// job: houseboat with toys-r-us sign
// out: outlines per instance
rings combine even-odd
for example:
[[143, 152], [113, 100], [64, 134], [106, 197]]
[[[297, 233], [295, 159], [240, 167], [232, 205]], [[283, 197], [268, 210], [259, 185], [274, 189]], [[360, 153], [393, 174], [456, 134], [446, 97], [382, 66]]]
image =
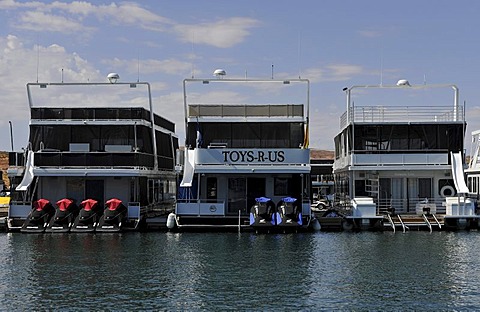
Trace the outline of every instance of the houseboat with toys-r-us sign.
[[312, 229], [315, 222], [310, 210], [310, 172], [308, 138], [309, 81], [305, 79], [282, 80], [226, 79], [222, 70], [217, 70], [220, 76], [215, 79], [184, 79], [186, 139], [183, 161], [178, 164], [180, 186], [175, 213], [170, 214], [167, 221], [167, 227], [173, 230], [200, 229], [229, 229], [284, 232]]
[[[458, 88], [454, 85], [411, 85], [405, 80], [400, 80], [397, 85], [355, 86], [344, 89], [347, 97], [347, 111], [341, 116], [341, 130], [335, 138], [335, 158], [334, 162], [335, 188], [335, 203], [344, 213], [343, 228], [347, 230], [356, 229], [386, 229], [406, 231], [413, 228], [430, 230], [447, 229], [469, 229], [478, 227], [478, 217], [475, 212], [474, 203], [468, 197], [469, 191], [465, 183], [463, 167], [464, 135], [466, 126], [464, 107], [459, 104]], [[450, 101], [453, 89], [453, 106]]]
[[125, 230], [135, 230], [146, 227], [146, 217], [155, 214], [167, 214], [173, 210], [176, 191], [174, 162], [174, 155], [178, 145], [174, 124], [153, 112], [152, 97], [149, 84], [145, 82], [124, 83], [117, 82], [118, 74], [109, 74], [110, 82], [100, 83], [28, 83], [27, 88], [31, 117], [29, 127], [30, 133], [28, 145], [23, 153], [10, 153], [8, 174], [11, 181], [12, 199], [7, 218], [8, 230], [26, 232], [113, 232]]

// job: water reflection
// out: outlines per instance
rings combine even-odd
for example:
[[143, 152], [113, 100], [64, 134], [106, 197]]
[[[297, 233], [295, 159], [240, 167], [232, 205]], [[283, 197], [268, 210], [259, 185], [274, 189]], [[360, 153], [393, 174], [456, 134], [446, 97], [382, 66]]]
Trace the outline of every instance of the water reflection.
[[330, 233], [266, 235], [223, 233], [137, 233], [92, 235], [88, 234], [66, 234], [50, 235], [0, 234], [0, 304], [4, 309], [23, 310], [79, 310], [341, 310], [468, 310], [480, 306], [477, 265], [480, 254], [476, 246], [480, 239], [478, 232], [438, 233], [417, 232], [404, 234], [382, 233]]

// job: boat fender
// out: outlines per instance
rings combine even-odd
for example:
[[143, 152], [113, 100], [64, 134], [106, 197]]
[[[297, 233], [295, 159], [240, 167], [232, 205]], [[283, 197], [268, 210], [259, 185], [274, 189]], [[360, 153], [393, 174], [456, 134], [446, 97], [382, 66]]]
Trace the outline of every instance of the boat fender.
[[353, 222], [347, 221], [348, 220], [343, 220], [342, 222], [342, 226], [343, 230], [348, 231], [349, 231], [353, 230], [354, 226]]
[[166, 224], [168, 229], [173, 229], [175, 227], [176, 223], [176, 215], [174, 213], [170, 213], [167, 218], [167, 224]]
[[452, 186], [448, 185], [446, 185], [442, 187], [440, 191], [441, 196], [445, 197], [454, 196], [456, 192], [455, 193], [455, 189]]
[[321, 230], [321, 226], [319, 221], [317, 220], [319, 219], [313, 219], [312, 223], [312, 227], [314, 231], [319, 231]]

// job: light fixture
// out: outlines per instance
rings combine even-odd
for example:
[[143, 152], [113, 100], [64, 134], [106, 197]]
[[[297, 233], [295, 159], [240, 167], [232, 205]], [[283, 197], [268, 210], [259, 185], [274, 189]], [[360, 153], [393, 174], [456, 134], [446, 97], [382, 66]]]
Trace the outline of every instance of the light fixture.
[[107, 76], [108, 79], [111, 84], [116, 83], [119, 78], [119, 75], [116, 73], [109, 73]]

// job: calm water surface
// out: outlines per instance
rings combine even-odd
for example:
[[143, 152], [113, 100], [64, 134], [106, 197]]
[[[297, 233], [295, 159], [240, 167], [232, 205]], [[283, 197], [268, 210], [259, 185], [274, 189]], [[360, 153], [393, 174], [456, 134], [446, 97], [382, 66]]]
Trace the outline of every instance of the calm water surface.
[[199, 310], [276, 310], [329, 311], [333, 310], [376, 311], [420, 310], [429, 311], [480, 310], [479, 232], [449, 232], [375, 233], [319, 233], [302, 234], [260, 235], [249, 233], [136, 233], [92, 235], [88, 234], [51, 234], [33, 235], [16, 233], [0, 234], [0, 310], [73, 310], [78, 311], [107, 310], [135, 311], [142, 310], [192, 311]]

